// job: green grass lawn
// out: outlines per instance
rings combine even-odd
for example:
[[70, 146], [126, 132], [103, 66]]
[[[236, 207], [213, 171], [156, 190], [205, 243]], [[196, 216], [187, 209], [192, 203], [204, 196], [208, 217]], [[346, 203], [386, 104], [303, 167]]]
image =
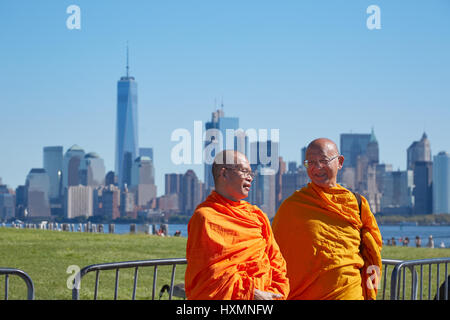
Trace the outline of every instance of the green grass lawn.
[[[436, 249], [395, 246], [384, 246], [382, 250], [382, 258], [385, 259], [410, 260], [450, 257], [450, 248], [440, 249]], [[420, 288], [422, 285], [422, 298], [418, 293], [417, 298], [427, 300], [429, 295], [433, 299], [439, 286], [437, 282], [437, 266], [433, 265], [430, 270], [427, 266], [420, 269], [420, 266], [416, 266], [414, 270], [417, 272], [417, 276], [419, 281], [417, 290], [420, 292]], [[400, 285], [400, 292], [399, 297], [402, 298], [404, 293], [404, 299], [410, 299], [411, 295], [411, 290], [412, 274], [410, 269], [407, 269], [405, 275], [405, 290]], [[390, 299], [390, 294], [389, 290], [390, 286], [390, 279], [393, 267], [389, 266], [386, 273], [386, 289], [384, 299]], [[439, 275], [439, 285], [445, 280], [445, 264], [440, 264]], [[382, 290], [379, 290], [377, 298], [382, 300], [383, 294]], [[431, 270], [431, 280], [430, 282], [429, 275]], [[385, 268], [383, 266], [383, 272], [385, 272]]]
[[[18, 268], [26, 272], [32, 278], [35, 288], [35, 299], [42, 300], [64, 300], [72, 298], [72, 291], [67, 288], [67, 280], [72, 274], [67, 272], [69, 266], [75, 265], [81, 268], [94, 264], [114, 262], [169, 258], [185, 258], [186, 238], [178, 237], [161, 237], [145, 235], [124, 235], [96, 234], [39, 230], [0, 228], [0, 267]], [[395, 247], [385, 246], [382, 251], [382, 258], [389, 259], [409, 260], [442, 257], [450, 257], [450, 249], [436, 249], [405, 247]], [[140, 268], [136, 299], [151, 299], [152, 289], [153, 267]], [[98, 299], [114, 299], [115, 271], [104, 271], [100, 273], [99, 289]], [[118, 299], [131, 299], [133, 283], [134, 269], [120, 270]], [[9, 280], [9, 299], [26, 299], [26, 286], [22, 279], [11, 276]], [[93, 299], [95, 273], [90, 273], [83, 277], [80, 295], [81, 299]], [[171, 267], [159, 267], [158, 272], [157, 295], [164, 284], [170, 284]], [[185, 265], [177, 267], [175, 283], [184, 282]], [[0, 280], [0, 298], [4, 298], [4, 276]], [[389, 288], [390, 278], [390, 271], [388, 270], [387, 284]], [[429, 274], [423, 273], [426, 280]], [[445, 268], [440, 268], [443, 274]], [[163, 298], [168, 298], [166, 293]], [[381, 290], [378, 297], [381, 298]]]
[[[67, 279], [74, 273], [67, 273], [68, 267], [72, 265], [83, 267], [94, 264], [116, 262], [168, 258], [185, 258], [186, 238], [176, 237], [160, 237], [141, 234], [127, 235], [96, 234], [39, 230], [0, 228], [0, 267], [17, 268], [23, 270], [32, 278], [35, 288], [35, 299], [54, 300], [72, 299], [72, 291], [67, 288]], [[152, 289], [153, 267], [146, 267], [139, 270], [137, 299], [147, 299], [151, 297]], [[101, 271], [99, 285], [99, 299], [114, 299], [115, 271]], [[118, 299], [131, 299], [132, 293], [134, 268], [120, 271]], [[23, 280], [12, 275], [9, 279], [9, 299], [24, 299], [26, 295], [26, 287]], [[88, 273], [82, 280], [80, 299], [93, 299], [95, 273]], [[157, 295], [164, 284], [170, 284], [171, 267], [158, 267]], [[185, 265], [177, 267], [175, 283], [184, 282]], [[0, 277], [0, 298], [4, 298], [4, 277]]]

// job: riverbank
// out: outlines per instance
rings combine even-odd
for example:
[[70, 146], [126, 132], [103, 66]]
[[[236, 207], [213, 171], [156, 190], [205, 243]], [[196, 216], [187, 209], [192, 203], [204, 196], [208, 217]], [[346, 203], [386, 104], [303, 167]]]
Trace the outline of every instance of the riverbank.
[[403, 215], [387, 215], [377, 214], [375, 215], [378, 225], [405, 225], [428, 226], [450, 226], [450, 214], [438, 214], [416, 215], [411, 215], [407, 216]]

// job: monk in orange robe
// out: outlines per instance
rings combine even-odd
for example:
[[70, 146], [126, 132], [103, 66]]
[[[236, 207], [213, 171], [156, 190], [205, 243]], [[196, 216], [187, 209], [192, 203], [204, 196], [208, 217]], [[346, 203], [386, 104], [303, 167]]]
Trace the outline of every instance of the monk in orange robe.
[[377, 224], [366, 199], [361, 195], [360, 207], [355, 194], [336, 183], [338, 170], [342, 168], [344, 157], [338, 153], [337, 145], [329, 139], [319, 138], [310, 143], [307, 149], [304, 163], [311, 182], [305, 187], [297, 191], [284, 201], [278, 210], [272, 224], [274, 235], [287, 264], [287, 275], [290, 281], [290, 293], [287, 299], [328, 300], [349, 300], [376, 299], [377, 289], [381, 275], [381, 256], [382, 238]]
[[198, 206], [188, 224], [188, 237], [186, 253], [187, 265], [185, 276], [185, 289], [187, 298], [193, 300], [263, 300], [286, 299], [289, 291], [289, 283], [286, 277], [286, 264], [274, 239], [268, 218], [259, 208], [241, 200], [248, 196], [253, 176], [248, 160], [243, 154], [235, 151], [223, 151], [215, 158], [212, 168], [215, 184], [215, 188], [205, 201]]

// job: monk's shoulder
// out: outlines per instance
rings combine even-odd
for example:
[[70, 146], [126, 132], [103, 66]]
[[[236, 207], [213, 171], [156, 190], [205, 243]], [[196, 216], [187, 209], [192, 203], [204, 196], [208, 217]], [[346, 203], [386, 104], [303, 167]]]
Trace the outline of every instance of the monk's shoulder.
[[206, 220], [210, 219], [218, 214], [218, 211], [212, 207], [207, 205], [203, 205], [196, 208], [192, 217], [196, 219], [197, 220]]
[[304, 203], [308, 202], [308, 200], [314, 197], [314, 194], [313, 194], [308, 186], [306, 186], [293, 192], [293, 194], [287, 198], [284, 202], [288, 203], [286, 204], [293, 203]]

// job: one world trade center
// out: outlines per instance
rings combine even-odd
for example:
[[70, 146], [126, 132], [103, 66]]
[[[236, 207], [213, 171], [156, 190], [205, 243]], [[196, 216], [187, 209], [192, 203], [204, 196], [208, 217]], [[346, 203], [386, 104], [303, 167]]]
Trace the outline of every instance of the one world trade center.
[[128, 45], [127, 47], [127, 55], [126, 76], [120, 78], [117, 84], [117, 107], [116, 130], [116, 148], [115, 171], [118, 178], [118, 185], [122, 190], [126, 183], [129, 187], [131, 180], [131, 176], [132, 164], [138, 155], [137, 112], [137, 83], [133, 77], [129, 75], [128, 52]]

